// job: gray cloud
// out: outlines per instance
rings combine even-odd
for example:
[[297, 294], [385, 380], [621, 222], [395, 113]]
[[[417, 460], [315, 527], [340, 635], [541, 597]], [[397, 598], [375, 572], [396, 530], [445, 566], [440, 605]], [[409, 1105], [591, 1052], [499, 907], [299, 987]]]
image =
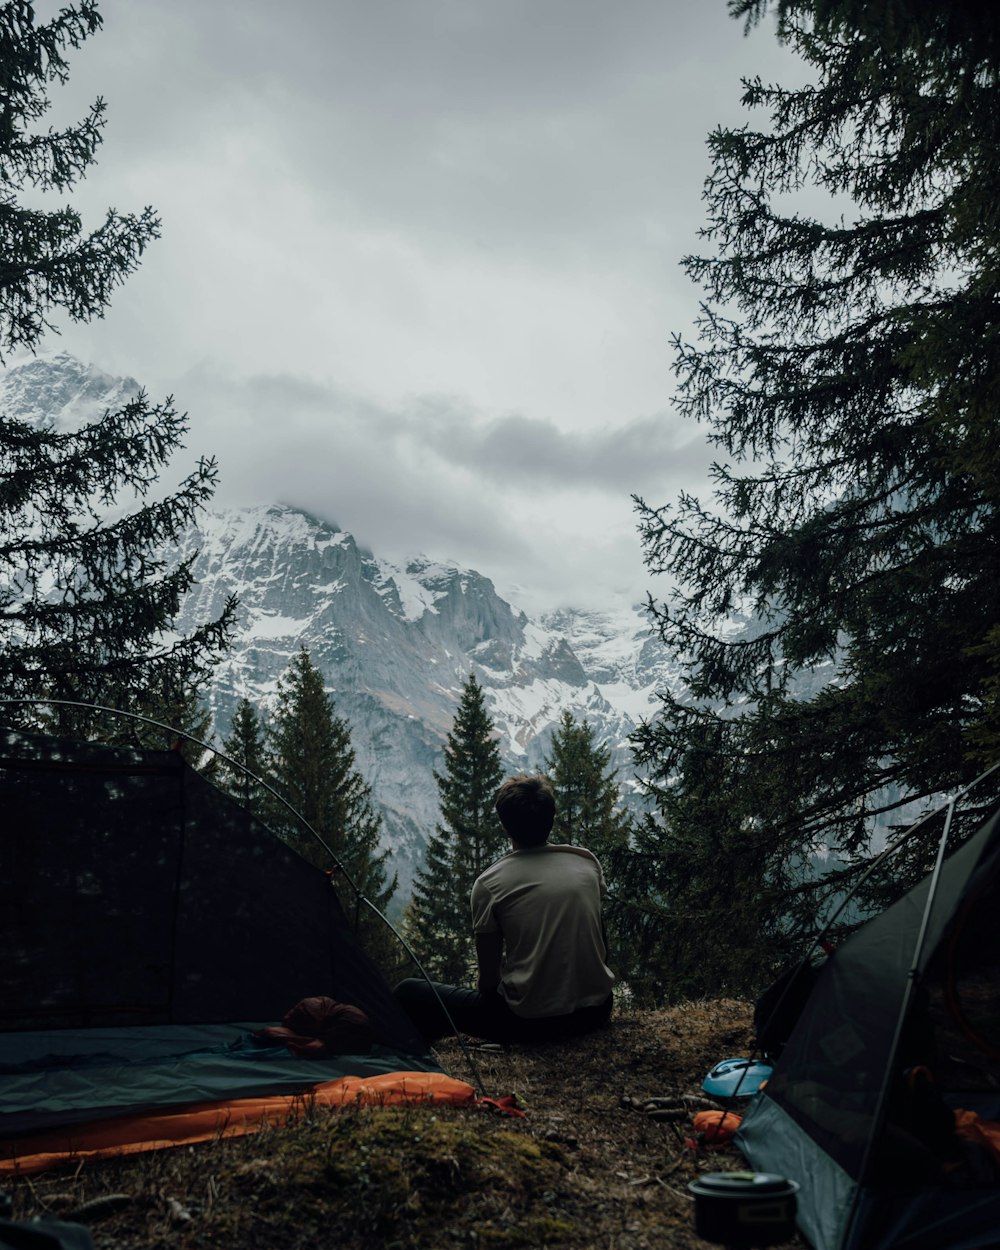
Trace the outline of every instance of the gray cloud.
[[411, 417], [422, 438], [443, 457], [489, 478], [501, 477], [533, 490], [541, 483], [554, 490], [582, 487], [629, 495], [671, 482], [676, 485], [705, 480], [711, 458], [710, 449], [700, 435], [683, 442], [671, 414], [665, 411], [618, 426], [579, 431], [560, 429], [551, 421], [514, 414], [477, 423], [474, 415], [444, 401], [425, 400]]
[[148, 165], [194, 154], [222, 161], [232, 144], [259, 145], [246, 179], [288, 178], [322, 201], [329, 219], [427, 236], [442, 246], [505, 250], [575, 264], [583, 247], [592, 263], [620, 263], [622, 252], [656, 250], [669, 230], [688, 231], [696, 223], [707, 132], [719, 119], [738, 117], [738, 73], [782, 63], [787, 57], [762, 31], [747, 41], [719, 3], [606, 0], [470, 0], [296, 0], [279, 6], [264, 0], [105, 0], [106, 30], [79, 52], [68, 96], [79, 106], [97, 92], [108, 95], [111, 119], [103, 161]]
[[383, 470], [391, 460], [436, 462], [442, 469], [472, 474], [476, 480], [500, 481], [512, 492], [537, 490], [540, 484], [553, 491], [591, 490], [617, 496], [639, 494], [655, 486], [689, 490], [706, 482], [713, 451], [700, 434], [685, 440], [668, 411], [599, 430], [564, 430], [548, 420], [513, 414], [492, 419], [453, 397], [425, 397], [413, 404], [393, 409], [335, 386], [286, 375], [259, 375], [235, 383], [202, 370], [184, 380], [185, 389], [195, 394], [204, 410], [217, 412], [214, 432], [224, 447], [242, 443], [241, 457], [274, 473], [276, 448], [294, 442], [318, 448], [350, 450], [353, 457], [368, 453]]
[[786, 78], [791, 58], [762, 30], [747, 41], [717, 0], [294, 0], [101, 0], [106, 29], [72, 56], [69, 88], [57, 91], [53, 122], [76, 114], [98, 93], [109, 100], [109, 125], [98, 165], [75, 199], [86, 214], [156, 204], [165, 232], [99, 323], [66, 329], [62, 346], [112, 372], [134, 374], [156, 394], [171, 390], [191, 413], [191, 447], [219, 455], [224, 503], [283, 499], [333, 517], [377, 550], [451, 556], [550, 599], [640, 593], [643, 578], [630, 495], [669, 500], [682, 487], [702, 490], [709, 454], [696, 431], [672, 414], [669, 334], [690, 327], [699, 298], [677, 266], [681, 254], [698, 248], [706, 133], [721, 120], [738, 120], [741, 72]]
[[641, 599], [645, 586], [631, 494], [653, 484], [670, 492], [704, 486], [709, 453], [700, 439], [680, 444], [664, 414], [634, 422], [617, 431], [565, 432], [546, 421], [515, 416], [491, 419], [458, 401], [443, 398], [393, 409], [337, 386], [276, 374], [233, 380], [201, 367], [182, 379], [180, 390], [198, 416], [190, 442], [190, 456], [222, 448], [219, 503], [238, 505], [276, 499], [297, 504], [343, 526], [378, 553], [396, 559], [421, 551], [435, 558], [454, 558], [489, 575], [507, 592], [520, 585], [525, 603], [535, 606], [560, 602], [599, 604], [613, 594]]

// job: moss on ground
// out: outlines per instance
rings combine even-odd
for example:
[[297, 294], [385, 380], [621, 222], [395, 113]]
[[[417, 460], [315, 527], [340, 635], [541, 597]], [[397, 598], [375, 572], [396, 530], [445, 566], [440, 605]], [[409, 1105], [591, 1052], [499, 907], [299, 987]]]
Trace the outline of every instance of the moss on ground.
[[318, 1116], [310, 1122], [273, 1136], [266, 1160], [253, 1159], [232, 1168], [224, 1183], [233, 1193], [218, 1193], [229, 1213], [230, 1227], [218, 1230], [227, 1244], [239, 1244], [241, 1229], [267, 1224], [273, 1245], [313, 1244], [320, 1231], [335, 1232], [338, 1246], [432, 1247], [454, 1243], [514, 1246], [557, 1245], [572, 1227], [569, 1221], [552, 1217], [547, 1208], [564, 1183], [565, 1162], [559, 1146], [534, 1139], [523, 1129], [498, 1125], [484, 1114], [415, 1108], [386, 1108]]

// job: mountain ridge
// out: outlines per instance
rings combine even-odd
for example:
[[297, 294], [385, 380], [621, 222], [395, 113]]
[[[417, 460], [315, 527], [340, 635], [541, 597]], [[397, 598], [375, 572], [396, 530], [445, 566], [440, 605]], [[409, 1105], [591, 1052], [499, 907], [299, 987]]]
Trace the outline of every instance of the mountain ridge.
[[206, 512], [170, 556], [194, 559], [195, 584], [176, 623], [184, 630], [213, 615], [231, 592], [241, 604], [233, 647], [218, 671], [208, 698], [218, 734], [225, 735], [238, 698], [246, 697], [266, 712], [276, 694], [278, 680], [299, 647], [305, 646], [325, 679], [338, 711], [350, 724], [358, 762], [386, 818], [386, 842], [398, 857], [401, 880], [407, 885], [438, 816], [434, 779], [464, 680], [474, 671], [484, 690], [508, 771], [541, 769], [553, 731], [564, 711], [590, 722], [620, 769], [629, 766], [628, 736], [641, 715], [655, 712], [654, 691], [674, 677], [666, 654], [651, 645], [641, 609], [605, 614], [564, 609], [535, 621], [500, 597], [488, 577], [454, 563], [413, 557], [398, 565], [363, 550], [350, 534], [288, 504]]

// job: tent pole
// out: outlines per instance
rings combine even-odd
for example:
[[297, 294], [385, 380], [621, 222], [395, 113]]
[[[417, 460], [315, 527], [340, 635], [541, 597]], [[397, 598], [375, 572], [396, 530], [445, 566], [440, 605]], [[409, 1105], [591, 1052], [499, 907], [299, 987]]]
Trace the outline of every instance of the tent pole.
[[281, 795], [264, 779], [256, 775], [247, 767], [210, 744], [183, 730], [144, 715], [102, 705], [63, 699], [23, 698], [19, 699], [0, 699], [0, 706], [35, 705], [74, 707], [89, 711], [96, 711], [132, 720], [161, 729], [178, 738], [182, 738], [211, 753], [231, 765], [262, 786], [297, 819], [320, 845], [327, 854], [338, 872], [342, 873], [357, 896], [361, 890], [326, 841], [298, 810]]
[[920, 961], [934, 903], [958, 795], [947, 803], [944, 827], [940, 838], [916, 941], [902, 1000], [865, 1147], [840, 1246], [849, 1245], [860, 1206], [860, 1200], [872, 1166], [876, 1141], [885, 1117], [893, 1071], [919, 972]]

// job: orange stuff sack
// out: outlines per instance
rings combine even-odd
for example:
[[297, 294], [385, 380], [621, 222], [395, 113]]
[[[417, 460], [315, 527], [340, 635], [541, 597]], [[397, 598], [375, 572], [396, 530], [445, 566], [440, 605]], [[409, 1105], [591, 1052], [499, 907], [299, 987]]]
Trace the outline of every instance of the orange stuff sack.
[[741, 1115], [730, 1111], [704, 1110], [696, 1113], [693, 1120], [695, 1133], [693, 1138], [687, 1140], [685, 1144], [695, 1150], [719, 1149], [731, 1144], [732, 1139], [742, 1120]]
[[990, 1151], [996, 1164], [1000, 1167], [1000, 1122], [983, 1120], [976, 1112], [955, 1108], [954, 1113], [956, 1135], [960, 1138], [976, 1143]]

